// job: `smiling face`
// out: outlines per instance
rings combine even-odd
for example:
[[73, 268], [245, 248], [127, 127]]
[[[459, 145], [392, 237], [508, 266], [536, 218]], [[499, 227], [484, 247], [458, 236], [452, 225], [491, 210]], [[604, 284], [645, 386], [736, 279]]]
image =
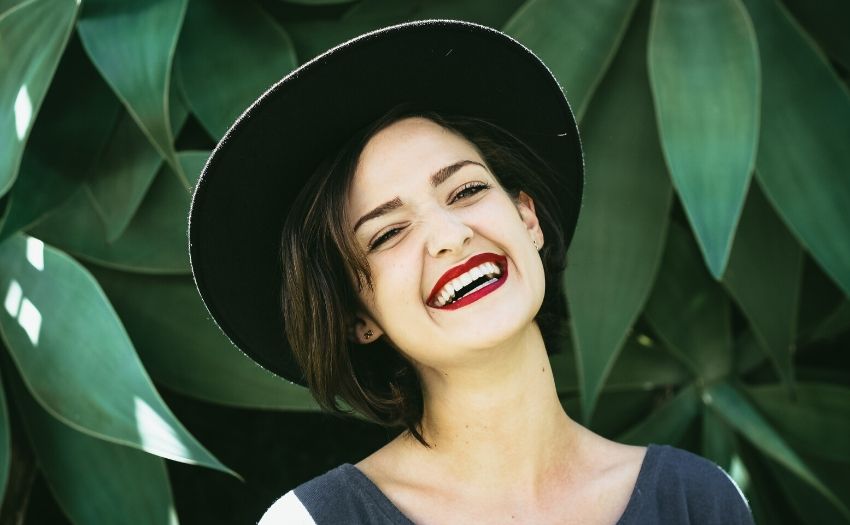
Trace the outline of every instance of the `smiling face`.
[[363, 328], [372, 330], [372, 337], [364, 338], [365, 330], [357, 330], [359, 342], [368, 343], [382, 333], [401, 351], [421, 367], [443, 369], [474, 362], [501, 345], [508, 344], [528, 330], [543, 301], [545, 282], [543, 266], [533, 242], [542, 247], [543, 237], [531, 199], [522, 192], [515, 200], [503, 189], [473, 144], [462, 137], [425, 118], [413, 117], [396, 121], [373, 136], [362, 151], [350, 188], [347, 210], [358, 246], [366, 252], [373, 285], [361, 290]]

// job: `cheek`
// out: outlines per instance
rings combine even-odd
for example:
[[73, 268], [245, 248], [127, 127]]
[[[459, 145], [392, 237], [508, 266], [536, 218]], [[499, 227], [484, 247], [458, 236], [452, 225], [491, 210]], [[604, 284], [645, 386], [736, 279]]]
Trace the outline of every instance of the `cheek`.
[[380, 319], [387, 326], [383, 327], [385, 331], [393, 332], [393, 325], [398, 324], [398, 320], [409, 318], [411, 310], [422, 306], [423, 300], [421, 296], [421, 269], [408, 257], [403, 257], [400, 249], [392, 259], [383, 264], [372, 264], [373, 272], [374, 294], [371, 299], [376, 319]]

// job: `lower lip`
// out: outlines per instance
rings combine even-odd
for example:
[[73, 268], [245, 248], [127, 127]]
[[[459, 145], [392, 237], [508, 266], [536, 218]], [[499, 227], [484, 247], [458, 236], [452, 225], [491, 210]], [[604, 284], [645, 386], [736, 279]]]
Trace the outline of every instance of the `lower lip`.
[[496, 290], [504, 284], [508, 275], [508, 269], [506, 263], [502, 269], [501, 274], [495, 282], [467, 295], [456, 301], [441, 307], [434, 307], [443, 310], [455, 310], [466, 306], [477, 301]]

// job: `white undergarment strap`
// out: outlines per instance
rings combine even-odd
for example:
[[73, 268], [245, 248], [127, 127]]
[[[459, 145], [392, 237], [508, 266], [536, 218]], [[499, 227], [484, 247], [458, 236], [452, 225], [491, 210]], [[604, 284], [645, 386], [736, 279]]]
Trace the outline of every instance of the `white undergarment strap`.
[[257, 525], [317, 525], [302, 503], [297, 497], [293, 491], [289, 491], [272, 505], [261, 518]]

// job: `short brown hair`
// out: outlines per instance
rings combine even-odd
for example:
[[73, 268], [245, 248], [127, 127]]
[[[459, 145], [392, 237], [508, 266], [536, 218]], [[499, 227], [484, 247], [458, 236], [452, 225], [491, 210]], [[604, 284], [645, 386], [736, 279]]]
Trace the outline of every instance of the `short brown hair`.
[[366, 254], [356, 243], [346, 212], [348, 194], [360, 154], [372, 136], [396, 121], [415, 116], [426, 118], [466, 139], [476, 147], [490, 170], [514, 199], [522, 190], [533, 199], [545, 240], [541, 253], [546, 279], [544, 302], [536, 317], [550, 355], [559, 347], [560, 329], [566, 316], [566, 306], [561, 282], [566, 263], [566, 250], [559, 203], [549, 185], [559, 176], [524, 142], [498, 125], [480, 118], [444, 114], [403, 105], [395, 108], [353, 137], [334, 155], [322, 162], [302, 189], [285, 220], [281, 241], [284, 278], [282, 288], [284, 325], [292, 351], [314, 396], [321, 406], [335, 413], [348, 413], [340, 401], [372, 420], [386, 426], [403, 427], [427, 447], [420, 431], [423, 403], [418, 373], [408, 360], [382, 339], [350, 352], [352, 324], [359, 302], [356, 287], [372, 286]]

